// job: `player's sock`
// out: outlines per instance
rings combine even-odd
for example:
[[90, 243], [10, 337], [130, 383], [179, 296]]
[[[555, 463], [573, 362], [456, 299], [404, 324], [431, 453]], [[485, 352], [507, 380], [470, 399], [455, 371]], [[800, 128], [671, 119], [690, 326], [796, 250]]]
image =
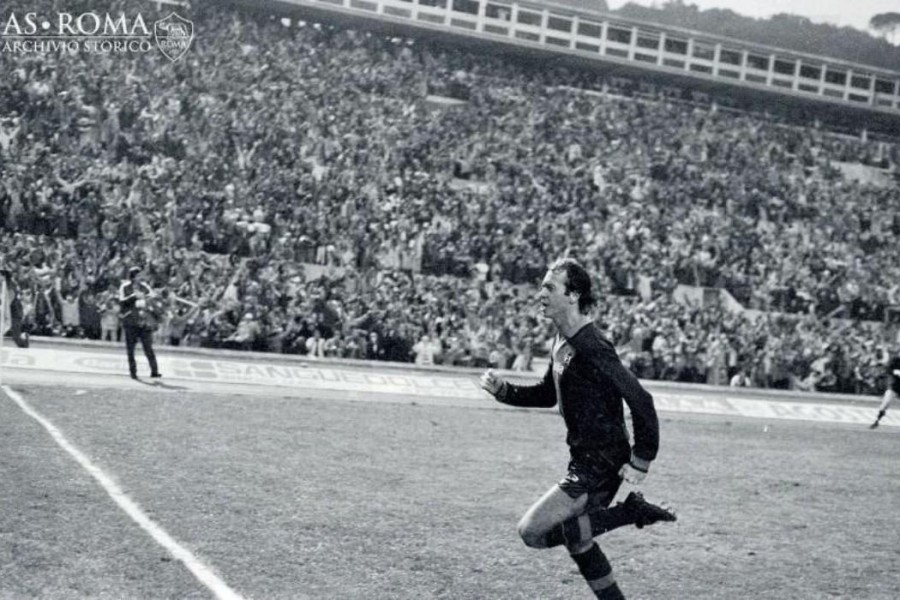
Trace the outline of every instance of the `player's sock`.
[[595, 542], [586, 552], [571, 555], [589, 586], [597, 597], [606, 600], [624, 600], [624, 596], [615, 581], [610, 563], [597, 544]]
[[647, 502], [640, 493], [631, 492], [624, 502], [620, 502], [611, 507], [595, 509], [577, 517], [567, 520], [548, 531], [545, 538], [546, 547], [554, 547], [560, 545], [574, 545], [587, 542], [600, 535], [626, 525], [635, 525], [639, 528], [661, 521], [676, 521], [675, 514], [666, 509]]
[[616, 506], [594, 510], [574, 518], [569, 519], [551, 529], [546, 535], [546, 547], [553, 547], [561, 545], [573, 545], [588, 542], [598, 535], [626, 525], [635, 524], [635, 515], [622, 503], [618, 503]]

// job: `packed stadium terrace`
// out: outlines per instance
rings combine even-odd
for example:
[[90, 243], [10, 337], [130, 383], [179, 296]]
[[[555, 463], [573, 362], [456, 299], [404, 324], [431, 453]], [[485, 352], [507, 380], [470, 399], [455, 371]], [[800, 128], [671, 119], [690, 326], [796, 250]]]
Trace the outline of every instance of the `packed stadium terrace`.
[[[198, 35], [190, 52], [178, 62], [96, 55], [0, 55], [5, 76], [0, 83], [0, 227], [4, 259], [22, 293], [26, 332], [117, 340], [116, 288], [130, 265], [143, 265], [150, 282], [170, 300], [171, 308], [156, 334], [165, 343], [314, 355], [524, 369], [546, 351], [552, 332], [535, 314], [535, 286], [552, 258], [574, 256], [595, 272], [604, 298], [598, 317], [633, 370], [642, 377], [725, 384], [734, 378], [755, 386], [872, 393], [881, 385], [879, 364], [893, 344], [880, 324], [888, 307], [900, 304], [900, 273], [891, 242], [900, 229], [898, 189], [847, 181], [835, 164], [846, 161], [895, 170], [898, 149], [718, 108], [636, 97], [596, 75], [560, 69], [543, 69], [467, 51], [316, 25], [293, 26], [220, 9], [192, 13]], [[677, 283], [724, 288], [747, 307], [765, 312], [761, 319], [673, 301], [672, 293]], [[446, 103], [443, 96], [466, 97], [463, 103]], [[301, 264], [319, 264], [314, 278]]]

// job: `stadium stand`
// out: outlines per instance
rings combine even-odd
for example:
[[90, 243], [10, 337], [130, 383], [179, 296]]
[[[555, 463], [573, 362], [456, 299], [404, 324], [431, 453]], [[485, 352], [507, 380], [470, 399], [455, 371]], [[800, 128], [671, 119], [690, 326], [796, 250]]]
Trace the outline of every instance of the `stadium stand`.
[[[171, 302], [156, 336], [165, 343], [358, 358], [527, 369], [534, 355], [544, 354], [551, 333], [534, 311], [534, 287], [549, 259], [575, 256], [597, 274], [606, 300], [598, 316], [634, 371], [642, 377], [726, 384], [740, 374], [755, 386], [867, 393], [878, 389], [879, 363], [892, 345], [892, 307], [900, 306], [900, 273], [892, 243], [900, 231], [898, 186], [845, 177], [846, 164], [864, 165], [889, 178], [896, 173], [900, 150], [890, 143], [847, 138], [817, 127], [649, 93], [636, 82], [565, 68], [546, 69], [445, 45], [317, 24], [293, 23], [199, 3], [190, 15], [201, 34], [182, 61], [161, 63], [149, 57], [37, 54], [2, 66], [11, 76], [0, 81], [0, 243], [21, 291], [25, 330], [34, 335], [119, 339], [113, 291], [129, 266], [144, 265], [149, 281]], [[677, 285], [727, 290], [747, 311], [730, 311], [720, 301], [691, 306], [673, 298]]]

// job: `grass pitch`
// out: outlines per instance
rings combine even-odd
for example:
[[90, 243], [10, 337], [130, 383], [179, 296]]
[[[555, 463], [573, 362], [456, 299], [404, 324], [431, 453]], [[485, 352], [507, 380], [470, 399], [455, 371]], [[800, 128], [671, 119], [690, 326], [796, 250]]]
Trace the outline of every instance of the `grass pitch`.
[[[261, 599], [334, 598], [572, 599], [592, 597], [564, 550], [530, 550], [516, 536], [516, 523], [530, 504], [563, 475], [567, 458], [562, 420], [551, 411], [479, 410], [310, 399], [248, 397], [96, 389], [77, 394], [69, 387], [26, 387], [19, 393], [123, 488], [159, 525], [199, 556], [242, 596]], [[628, 599], [828, 598], [881, 599], [897, 598], [900, 527], [895, 504], [900, 495], [899, 433], [838, 426], [661, 414], [661, 451], [642, 490], [650, 501], [669, 502], [679, 513], [678, 523], [617, 530], [599, 539]], [[210, 594], [119, 510], [93, 480], [5, 395], [0, 396], [0, 598], [209, 598]]]

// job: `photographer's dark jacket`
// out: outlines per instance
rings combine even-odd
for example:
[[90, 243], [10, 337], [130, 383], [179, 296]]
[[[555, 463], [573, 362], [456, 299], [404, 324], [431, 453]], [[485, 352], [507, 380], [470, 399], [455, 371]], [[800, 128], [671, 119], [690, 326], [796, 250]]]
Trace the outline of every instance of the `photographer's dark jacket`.
[[[507, 405], [523, 407], [552, 407], [558, 403], [568, 431], [567, 442], [574, 456], [600, 457], [617, 468], [630, 460], [634, 464], [646, 470], [657, 454], [659, 442], [659, 427], [652, 396], [641, 385], [635, 377], [621, 362], [612, 344], [604, 338], [595, 324], [591, 323], [581, 328], [572, 338], [565, 339], [570, 349], [564, 355], [563, 364], [554, 364], [557, 353], [553, 351], [550, 365], [541, 382], [532, 386], [504, 384], [496, 398]], [[631, 410], [634, 430], [634, 448], [630, 448], [624, 418], [623, 398]], [[554, 382], [554, 368], [558, 376]]]
[[[119, 299], [122, 325], [128, 327], [139, 327], [145, 325], [146, 318], [145, 311], [138, 309], [136, 305], [137, 299], [135, 285], [131, 280], [123, 280], [119, 289]], [[137, 285], [145, 297], [149, 297], [153, 292], [152, 288], [147, 284], [140, 281]]]

